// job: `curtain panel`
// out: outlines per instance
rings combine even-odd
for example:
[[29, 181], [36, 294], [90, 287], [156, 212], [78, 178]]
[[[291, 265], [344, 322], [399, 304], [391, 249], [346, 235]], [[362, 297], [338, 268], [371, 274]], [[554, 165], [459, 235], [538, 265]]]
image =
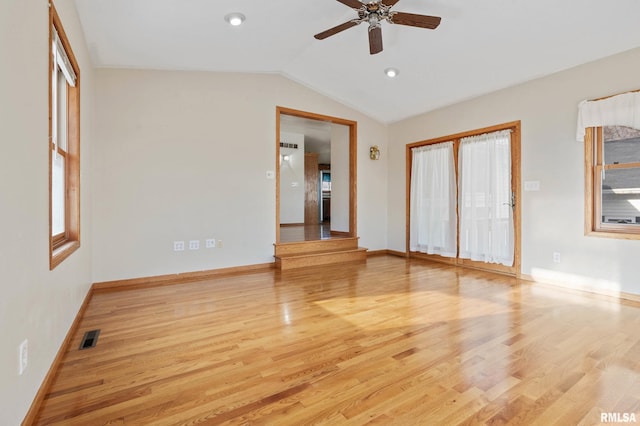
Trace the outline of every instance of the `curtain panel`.
[[443, 143], [412, 148], [411, 192], [410, 197], [410, 251], [441, 255], [445, 257], [456, 257], [457, 253], [456, 181], [453, 148], [453, 142]]
[[460, 258], [512, 266], [514, 258], [514, 231], [511, 184], [511, 130], [504, 130], [496, 132], [463, 138], [460, 142], [458, 176], [459, 176]]

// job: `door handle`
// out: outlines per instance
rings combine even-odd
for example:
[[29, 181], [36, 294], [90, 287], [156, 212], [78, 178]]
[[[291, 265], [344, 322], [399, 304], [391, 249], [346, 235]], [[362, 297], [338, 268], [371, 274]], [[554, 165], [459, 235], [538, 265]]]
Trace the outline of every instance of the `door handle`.
[[512, 207], [513, 208], [515, 208], [515, 193], [512, 192], [511, 196], [511, 200], [510, 202], [502, 203], [502, 205], [508, 205]]

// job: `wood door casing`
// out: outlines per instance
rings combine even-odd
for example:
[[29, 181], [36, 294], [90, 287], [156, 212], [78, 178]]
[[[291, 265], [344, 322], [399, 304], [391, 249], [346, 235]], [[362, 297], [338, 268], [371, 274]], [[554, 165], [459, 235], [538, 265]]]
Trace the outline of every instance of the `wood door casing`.
[[319, 198], [318, 194], [319, 190], [318, 186], [319, 184], [318, 153], [305, 153], [304, 170], [305, 199], [304, 206], [304, 225], [317, 225], [319, 222]]
[[293, 109], [280, 106], [276, 106], [275, 151], [275, 193], [276, 197], [275, 234], [275, 245], [280, 244], [280, 170], [280, 158], [281, 153], [280, 146], [280, 133], [281, 129], [280, 120], [281, 115], [287, 115], [301, 118], [327, 122], [334, 124], [348, 126], [349, 130], [349, 166], [348, 170], [349, 178], [348, 188], [349, 194], [349, 231], [345, 235], [352, 237], [357, 237], [357, 157], [357, 122], [352, 120], [298, 110]]

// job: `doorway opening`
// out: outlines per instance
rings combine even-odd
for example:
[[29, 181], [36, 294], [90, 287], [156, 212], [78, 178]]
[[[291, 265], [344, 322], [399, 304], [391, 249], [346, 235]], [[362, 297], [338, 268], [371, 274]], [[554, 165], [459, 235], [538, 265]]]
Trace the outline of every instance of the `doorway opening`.
[[277, 106], [276, 111], [276, 244], [311, 242], [336, 238], [353, 238], [357, 237], [356, 214], [356, 153], [357, 123], [354, 121]]

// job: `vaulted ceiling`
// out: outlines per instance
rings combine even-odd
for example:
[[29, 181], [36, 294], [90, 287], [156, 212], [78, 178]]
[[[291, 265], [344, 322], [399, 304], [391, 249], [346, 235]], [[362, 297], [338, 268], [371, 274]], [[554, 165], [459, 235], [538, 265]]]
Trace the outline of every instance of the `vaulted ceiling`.
[[[360, 111], [384, 123], [389, 123], [640, 46], [640, 0], [400, 0], [391, 10], [443, 17], [436, 31], [382, 22], [383, 52], [369, 55], [367, 24], [362, 24], [321, 41], [313, 38], [314, 34], [356, 17], [354, 10], [334, 0], [75, 0], [94, 64], [98, 67], [136, 68], [172, 70], [201, 70], [256, 73], [279, 73]], [[223, 18], [231, 12], [241, 12], [247, 17], [243, 26], [231, 27]], [[387, 78], [382, 70], [394, 66], [401, 73], [394, 79]]]

